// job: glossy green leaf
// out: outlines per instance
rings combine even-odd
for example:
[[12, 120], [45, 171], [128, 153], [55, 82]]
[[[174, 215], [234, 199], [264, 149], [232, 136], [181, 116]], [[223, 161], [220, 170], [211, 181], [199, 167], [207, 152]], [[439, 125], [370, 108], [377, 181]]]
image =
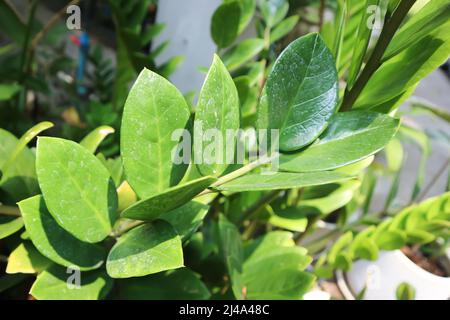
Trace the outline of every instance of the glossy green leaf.
[[5, 101], [9, 100], [15, 96], [21, 89], [22, 88], [20, 85], [14, 84], [0, 84], [0, 101]]
[[202, 223], [204, 218], [208, 212], [209, 206], [196, 201], [191, 201], [186, 204], [182, 206], [171, 211], [164, 213], [160, 218], [170, 223], [177, 233], [181, 236], [183, 241], [187, 240], [198, 228]]
[[108, 236], [116, 219], [117, 201], [117, 196], [115, 188], [108, 171], [98, 159], [85, 148], [74, 142], [57, 138], [39, 137], [37, 147], [37, 159], [36, 164], [38, 179], [48, 210], [61, 226], [80, 240], [92, 243], [101, 241]]
[[118, 298], [122, 300], [197, 300], [195, 299], [205, 300], [209, 299], [210, 295], [209, 291], [196, 274], [187, 268], [180, 269], [148, 276], [141, 278], [132, 278], [122, 282], [119, 282], [120, 290], [118, 290]]
[[334, 113], [338, 97], [338, 81], [333, 56], [321, 38], [318, 34], [310, 34], [294, 41], [284, 50], [275, 63], [266, 83], [265, 90], [266, 97], [261, 101], [258, 113], [258, 129], [278, 129], [280, 136], [279, 143], [281, 151], [292, 151], [297, 150], [315, 140], [326, 127], [329, 120]]
[[6, 273], [12, 274], [17, 273], [22, 273], [29, 274], [38, 273], [45, 269], [53, 263], [51, 261], [40, 254], [38, 250], [29, 242], [23, 242], [12, 251], [8, 258], [8, 263], [6, 269]]
[[216, 181], [215, 177], [210, 177], [206, 176], [169, 189], [162, 193], [140, 201], [129, 207], [122, 212], [122, 217], [131, 219], [151, 221], [157, 218], [163, 214], [179, 207], [187, 203], [202, 191]]
[[270, 36], [270, 42], [273, 43], [279, 40], [288, 34], [294, 29], [297, 24], [299, 20], [299, 16], [298, 15], [294, 15], [287, 18], [281, 22], [271, 31]]
[[318, 142], [314, 144], [304, 151], [298, 154], [284, 155], [280, 156], [280, 168], [287, 171], [298, 172], [318, 171], [334, 169], [359, 161], [381, 150], [392, 138], [396, 134], [399, 124], [399, 120], [386, 115], [370, 112], [354, 112], [337, 113], [331, 120], [330, 124], [326, 131], [322, 134]]
[[415, 85], [421, 80], [441, 65], [447, 60], [450, 53], [450, 34], [448, 31], [448, 27], [444, 25], [430, 33], [421, 40], [411, 45], [400, 53], [388, 60], [384, 62], [371, 78], [360, 95], [355, 104], [354, 108], [371, 108], [375, 105], [385, 102], [395, 97], [400, 93], [405, 91]]
[[[240, 15], [238, 33], [242, 33], [247, 26], [249, 24], [253, 17], [256, 6], [256, 0], [240, 0], [236, 2], [238, 2], [240, 6]], [[228, 2], [233, 2], [237, 0], [226, 0], [223, 2], [227, 3]]]
[[[8, 170], [5, 174], [2, 174], [0, 186], [14, 201], [19, 201], [23, 199], [36, 194], [39, 193], [39, 188], [36, 177], [35, 166], [35, 157], [32, 151], [25, 146], [20, 153], [18, 153]], [[17, 138], [6, 130], [0, 129], [0, 167], [1, 169], [16, 149], [19, 142]]]
[[220, 254], [225, 263], [231, 284], [231, 288], [235, 298], [239, 300], [243, 298], [243, 290], [244, 286], [242, 281], [242, 267], [244, 256], [240, 232], [235, 225], [227, 220], [223, 215], [219, 215], [219, 220], [217, 225], [219, 237], [219, 242]]
[[267, 26], [270, 27], [277, 25], [286, 15], [289, 9], [289, 5], [288, 1], [284, 0], [259, 0], [258, 4], [263, 18]]
[[79, 144], [86, 148], [92, 153], [96, 153], [95, 152], [102, 141], [110, 134], [114, 133], [115, 131], [112, 127], [108, 126], [100, 126], [94, 130], [85, 137], [83, 139]]
[[[219, 57], [216, 54], [212, 63], [200, 93], [196, 112], [194, 130], [194, 160], [200, 173], [204, 175], [220, 176], [227, 168], [227, 150], [235, 150], [236, 139], [235, 135], [232, 139], [226, 139], [228, 130], [235, 130], [239, 129], [240, 123], [240, 113], [238, 93], [232, 78], [223, 64]], [[208, 132], [214, 130], [215, 134], [210, 137], [206, 136]], [[204, 133], [203, 141], [196, 141]], [[210, 142], [204, 141], [210, 138]]]
[[231, 49], [225, 54], [223, 58], [223, 62], [229, 71], [233, 71], [238, 68], [251, 59], [263, 50], [264, 46], [264, 40], [256, 38], [250, 38], [238, 43], [236, 46]]
[[267, 175], [259, 174], [251, 174], [243, 176], [232, 181], [216, 187], [217, 190], [235, 192], [266, 190], [277, 190], [297, 188], [301, 188], [309, 186], [321, 185], [336, 182], [348, 180], [353, 177], [337, 172], [326, 171], [325, 172], [299, 173], [278, 172], [274, 174]]
[[224, 3], [217, 8], [212, 17], [211, 24], [211, 34], [212, 38], [219, 48], [224, 48], [228, 46], [235, 40], [238, 35], [240, 23], [241, 8], [239, 2], [240, 1], [230, 1]]
[[103, 270], [99, 270], [87, 272], [83, 272], [78, 275], [80, 282], [78, 287], [77, 285], [76, 276], [77, 278], [76, 270], [66, 270], [66, 268], [55, 265], [42, 272], [37, 278], [30, 291], [30, 294], [38, 300], [95, 300], [104, 298], [112, 288], [113, 282]]
[[38, 195], [20, 202], [19, 205], [24, 221], [26, 229], [35, 247], [46, 257], [59, 264], [67, 267], [76, 266], [83, 270], [88, 270], [97, 268], [102, 264], [106, 254], [103, 248], [97, 245], [80, 241], [65, 230], [56, 222], [46, 208], [44, 200], [42, 196]]
[[23, 220], [21, 217], [17, 217], [7, 216], [0, 215], [0, 239], [6, 238], [7, 237], [11, 235], [20, 230], [23, 226], [24, 225]]
[[144, 198], [162, 192], [168, 188], [177, 184], [182, 178], [187, 168], [187, 164], [174, 164], [172, 152], [179, 142], [171, 139], [174, 132], [179, 129], [185, 129], [188, 125], [190, 114], [189, 108], [182, 94], [168, 81], [150, 70], [144, 69], [139, 76], [131, 90], [125, 105], [121, 129], [121, 154], [128, 181], [139, 197]]
[[124, 235], [120, 237], [109, 253], [107, 260], [106, 268], [109, 275], [114, 278], [123, 278], [138, 277], [178, 268], [183, 267], [183, 255], [181, 238], [177, 234], [173, 227], [167, 222], [160, 220], [159, 220], [139, 226], [131, 230]]
[[416, 13], [412, 15], [410, 19], [405, 23], [395, 35], [388, 47], [384, 55], [383, 60], [387, 60], [399, 53], [403, 50], [422, 39], [434, 30], [435, 30], [445, 24], [449, 29], [450, 25], [448, 22], [450, 18], [450, 0], [433, 0], [435, 1], [430, 1], [420, 10]]

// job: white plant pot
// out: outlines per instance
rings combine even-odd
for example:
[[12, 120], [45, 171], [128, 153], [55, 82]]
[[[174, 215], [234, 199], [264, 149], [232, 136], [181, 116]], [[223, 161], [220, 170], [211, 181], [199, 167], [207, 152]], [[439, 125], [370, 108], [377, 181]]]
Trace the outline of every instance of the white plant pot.
[[395, 251], [381, 252], [378, 261], [365, 261], [361, 260], [354, 263], [352, 269], [345, 274], [347, 288], [342, 288], [345, 285], [341, 278], [339, 283], [344, 294], [347, 289], [346, 299], [351, 291], [354, 297], [366, 287], [366, 291], [364, 295], [365, 300], [396, 300], [396, 290], [400, 284], [405, 282], [412, 286], [415, 290], [415, 300], [446, 300], [450, 299], [450, 277], [440, 277], [426, 271], [418, 266], [407, 257], [399, 250]]

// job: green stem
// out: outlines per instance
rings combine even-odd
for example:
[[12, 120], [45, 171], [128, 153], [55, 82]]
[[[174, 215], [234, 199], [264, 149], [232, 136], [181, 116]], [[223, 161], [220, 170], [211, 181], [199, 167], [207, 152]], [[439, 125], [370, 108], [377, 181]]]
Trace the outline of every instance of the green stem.
[[[31, 31], [33, 24], [36, 9], [38, 1], [34, 0], [31, 5], [29, 13], [28, 18], [25, 36], [21, 54], [20, 63], [21, 76], [20, 77], [20, 83], [23, 84], [28, 77], [28, 72], [30, 68], [31, 64], [32, 55], [29, 50]], [[26, 110], [25, 109], [27, 93], [27, 89], [25, 88], [21, 90], [21, 91], [18, 97], [18, 106], [20, 111]]]
[[[212, 188], [220, 186], [237, 178], [255, 169], [256, 168], [266, 164], [272, 161], [274, 157], [275, 157], [279, 155], [275, 155], [268, 157], [269, 156], [264, 156], [261, 158], [242, 167], [218, 179], [215, 183], [211, 185]], [[216, 191], [209, 189], [205, 189], [204, 191], [200, 193], [197, 197], [214, 192]]]
[[416, 0], [402, 0], [393, 14], [385, 23], [376, 45], [366, 65], [350, 91], [346, 91], [340, 111], [347, 111], [351, 110], [354, 104], [372, 76], [377, 71], [381, 64], [381, 60], [388, 46], [410, 9], [415, 4]]
[[281, 191], [279, 190], [275, 190], [268, 193], [264, 196], [258, 200], [258, 201], [245, 211], [243, 213], [239, 222], [241, 223], [246, 220], [248, 220], [252, 218], [262, 209], [267, 205], [269, 204], [278, 198]]

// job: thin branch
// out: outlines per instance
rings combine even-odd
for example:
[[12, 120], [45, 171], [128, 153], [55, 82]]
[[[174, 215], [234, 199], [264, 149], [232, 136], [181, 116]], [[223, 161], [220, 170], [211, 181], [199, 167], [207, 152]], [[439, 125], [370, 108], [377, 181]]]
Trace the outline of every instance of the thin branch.
[[241, 217], [240, 222], [243, 222], [245, 220], [251, 219], [253, 217], [262, 209], [267, 205], [271, 203], [279, 197], [281, 190], [275, 190], [270, 192], [258, 200], [258, 201], [245, 211], [243, 212]]
[[346, 91], [340, 111], [346, 111], [350, 110], [374, 73], [377, 71], [381, 64], [381, 60], [389, 44], [409, 11], [417, 0], [403, 0], [398, 6], [392, 16], [384, 25], [381, 33], [373, 52], [361, 74], [356, 81], [353, 87], [350, 91]]
[[428, 193], [438, 180], [439, 178], [449, 166], [450, 164], [450, 158], [448, 158], [445, 162], [440, 168], [434, 176], [433, 176], [431, 180], [418, 197], [418, 202], [422, 201]]
[[321, 0], [320, 2], [319, 13], [319, 30], [323, 30], [322, 29], [324, 22], [325, 10], [326, 6], [326, 2], [325, 0]]
[[20, 211], [18, 207], [2, 205], [0, 205], [0, 214], [3, 215], [13, 216], [20, 217], [21, 215]]
[[50, 18], [50, 19], [47, 23], [34, 37], [31, 44], [30, 51], [32, 53], [34, 52], [37, 46], [44, 36], [67, 12], [67, 9], [69, 6], [78, 4], [81, 0], [72, 0], [63, 8]]

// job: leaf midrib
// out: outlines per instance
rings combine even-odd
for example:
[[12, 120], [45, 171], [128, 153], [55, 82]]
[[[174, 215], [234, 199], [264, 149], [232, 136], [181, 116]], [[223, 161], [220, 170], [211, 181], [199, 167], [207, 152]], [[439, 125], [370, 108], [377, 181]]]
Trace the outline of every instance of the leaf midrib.
[[63, 170], [68, 176], [75, 186], [79, 194], [81, 199], [84, 200], [93, 211], [103, 226], [105, 230], [105, 231], [109, 232], [110, 228], [109, 224], [108, 223], [101, 213], [90, 200], [89, 198], [86, 198], [82, 196], [83, 192], [81, 191], [83, 190], [75, 179], [72, 175], [63, 164], [59, 157], [57, 155], [52, 149], [53, 148], [48, 148], [54, 157], [58, 162], [60, 166]]

